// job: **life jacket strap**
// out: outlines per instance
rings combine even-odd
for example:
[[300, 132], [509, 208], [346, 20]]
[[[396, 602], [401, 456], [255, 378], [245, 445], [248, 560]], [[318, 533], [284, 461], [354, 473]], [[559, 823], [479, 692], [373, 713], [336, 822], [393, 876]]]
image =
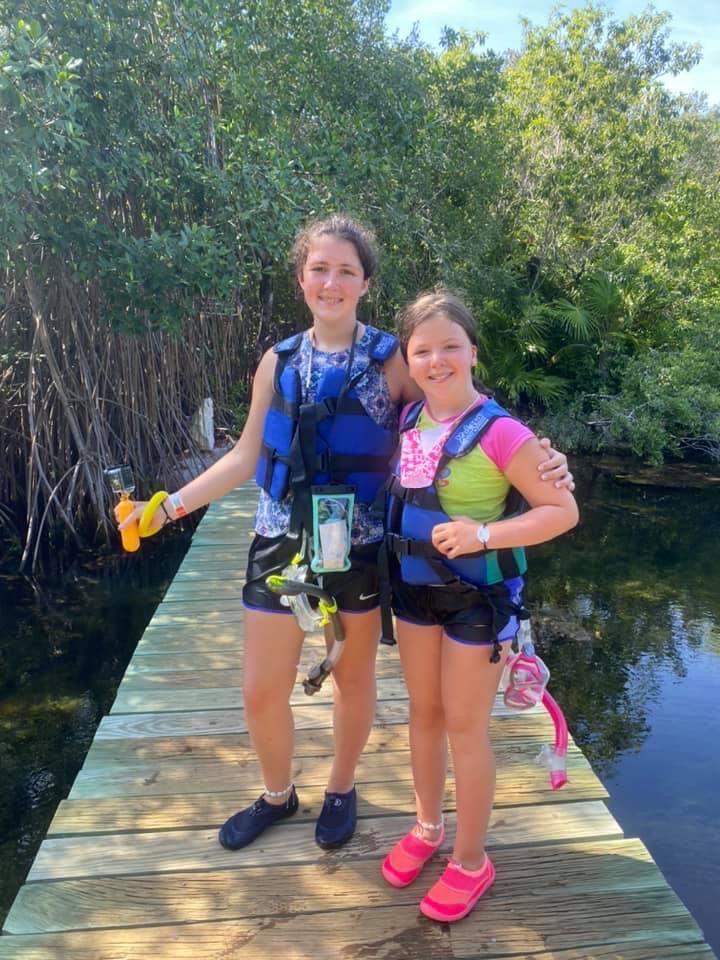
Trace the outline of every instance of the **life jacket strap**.
[[434, 487], [414, 488], [408, 488], [403, 486], [397, 476], [393, 475], [386, 484], [386, 490], [390, 495], [403, 503], [408, 503], [425, 510], [433, 511], [439, 511], [441, 508]]
[[263, 442], [261, 446], [261, 453], [258, 461], [264, 460], [264, 474], [262, 478], [256, 477], [256, 481], [261, 488], [265, 490], [269, 489], [274, 468], [277, 463], [289, 464], [290, 460], [288, 456], [280, 454], [275, 447]]
[[388, 532], [386, 537], [390, 551], [399, 557], [421, 557], [426, 558], [442, 556], [432, 544], [431, 542], [418, 540], [405, 537], [399, 534]]
[[270, 409], [274, 410], [292, 419], [296, 418], [298, 402], [285, 399], [279, 391], [274, 391], [270, 405]]

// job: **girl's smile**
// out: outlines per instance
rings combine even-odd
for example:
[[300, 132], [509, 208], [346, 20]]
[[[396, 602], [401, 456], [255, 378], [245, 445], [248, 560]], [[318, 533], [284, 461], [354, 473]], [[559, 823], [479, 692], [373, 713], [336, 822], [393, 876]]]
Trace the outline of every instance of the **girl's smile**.
[[461, 404], [466, 403], [475, 391], [472, 382], [472, 370], [475, 364], [477, 351], [462, 328], [443, 314], [438, 314], [420, 323], [410, 337], [407, 346], [407, 358], [410, 375], [427, 396], [437, 413], [440, 407], [452, 406], [456, 401]]

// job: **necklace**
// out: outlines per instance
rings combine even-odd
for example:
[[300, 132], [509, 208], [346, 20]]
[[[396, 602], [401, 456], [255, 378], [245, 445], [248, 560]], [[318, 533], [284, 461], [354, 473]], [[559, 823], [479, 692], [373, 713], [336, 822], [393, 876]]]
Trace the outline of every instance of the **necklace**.
[[[312, 376], [313, 359], [315, 350], [315, 342], [314, 329], [309, 329], [308, 334], [309, 346], [307, 367], [306, 369], [304, 386], [305, 388], [305, 401], [308, 402], [310, 395]], [[349, 375], [352, 365], [357, 337], [359, 323], [355, 320], [353, 328], [352, 339], [349, 349], [349, 355], [347, 365], [347, 374]], [[330, 353], [332, 352], [341, 353], [349, 348], [340, 351], [321, 351]]]
[[476, 392], [468, 405], [458, 414], [454, 414], [446, 418], [439, 418], [434, 415], [430, 409], [426, 400], [425, 407], [429, 416], [439, 424], [445, 424], [449, 423], [453, 425], [475, 406], [480, 399], [480, 394]]

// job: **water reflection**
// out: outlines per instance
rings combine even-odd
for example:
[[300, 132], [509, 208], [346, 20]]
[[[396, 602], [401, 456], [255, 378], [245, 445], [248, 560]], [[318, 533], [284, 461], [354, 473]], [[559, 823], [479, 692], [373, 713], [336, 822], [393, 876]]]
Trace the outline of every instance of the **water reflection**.
[[99, 561], [89, 557], [86, 566], [56, 581], [38, 583], [8, 575], [0, 579], [0, 605], [2, 609], [3, 641], [0, 650], [0, 790], [0, 925], [27, 872], [60, 799], [67, 796], [91, 742], [99, 719], [108, 712], [133, 649], [187, 549], [188, 535], [177, 531], [171, 542], [145, 544], [141, 555]]
[[705, 534], [720, 527], [720, 508], [715, 491], [666, 491], [623, 485], [597, 472], [580, 489], [582, 524], [570, 537], [534, 551], [528, 601], [551, 606], [545, 617], [552, 623], [558, 607], [570, 623], [583, 627], [564, 642], [554, 639], [552, 627], [541, 631], [543, 651], [553, 672], [553, 689], [563, 705], [575, 736], [602, 775], [610, 775], [619, 752], [640, 749], [648, 734], [648, 712], [658, 701], [668, 668], [677, 680], [687, 677], [688, 664], [695, 651], [720, 652], [720, 605], [714, 541]]
[[[543, 654], [552, 670], [552, 690], [563, 707], [574, 736], [610, 792], [609, 806], [627, 836], [639, 836], [648, 846], [656, 862], [702, 928], [706, 940], [720, 954], [720, 921], [715, 902], [720, 883], [720, 824], [716, 800], [720, 771], [720, 594], [716, 538], [720, 525], [720, 507], [716, 490], [668, 490], [632, 487], [596, 473], [579, 493], [582, 510], [581, 526], [569, 537], [534, 552], [529, 598], [551, 607], [540, 617]], [[558, 637], [557, 622], [571, 625]]]

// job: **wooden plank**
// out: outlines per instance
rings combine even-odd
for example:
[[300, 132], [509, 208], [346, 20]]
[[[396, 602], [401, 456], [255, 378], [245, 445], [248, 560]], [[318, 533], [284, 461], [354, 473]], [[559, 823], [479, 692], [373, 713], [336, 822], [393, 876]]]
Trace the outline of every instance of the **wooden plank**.
[[213, 640], [214, 631], [229, 634], [225, 645], [233, 644], [239, 651], [242, 633], [240, 628], [243, 621], [243, 610], [219, 610], [201, 613], [184, 613], [176, 609], [174, 613], [170, 606], [157, 613], [140, 640], [134, 656], [138, 655], [151, 646], [160, 648], [155, 652], [160, 653], [172, 648], [172, 639], [178, 637], [181, 642], [175, 646], [181, 651], [187, 652], [197, 649], [215, 649], [212, 644], [197, 643], [193, 645], [188, 642], [187, 633], [193, 630], [200, 640], [204, 639], [203, 633], [208, 640]]
[[[317, 864], [286, 864], [280, 869], [273, 866], [244, 867], [241, 883], [236, 869], [164, 874], [161, 880], [154, 874], [30, 883], [23, 887], [8, 919], [7, 931], [15, 935], [77, 929], [224, 920], [276, 915], [280, 901], [284, 913], [292, 914], [316, 911], [318, 895], [313, 881], [321, 867]], [[654, 864], [649, 853], [639, 840], [606, 840], [601, 842], [497, 850], [494, 855], [498, 878], [493, 893], [498, 896], [537, 900], [536, 877], [541, 876], [545, 890], [599, 896], [607, 892], [665, 889], [666, 883]], [[326, 909], [341, 910], [364, 905], [417, 904], [417, 889], [392, 890], [379, 880], [379, 856], [372, 860], [359, 861], [333, 874], [333, 890]], [[431, 866], [422, 884], [428, 886]]]
[[213, 582], [222, 575], [225, 581], [245, 580], [245, 566], [240, 567], [240, 560], [247, 557], [247, 552], [231, 557], [229, 563], [227, 557], [213, 555], [204, 560], [194, 561], [188, 555], [174, 577], [173, 583], [189, 584]]
[[[185, 830], [135, 834], [129, 843], [127, 835], [101, 835], [46, 839], [41, 846], [28, 876], [28, 882], [51, 879], [191, 870], [258, 865], [308, 862], [317, 859], [318, 849], [313, 842], [311, 824], [287, 822], [280, 824], [243, 850], [240, 857], [224, 850], [218, 843], [216, 829]], [[585, 801], [555, 805], [503, 808], [493, 812], [488, 835], [488, 848], [621, 836], [621, 829], [602, 802]], [[351, 841], [338, 851], [330, 851], [323, 855], [322, 862], [339, 864], [351, 860], [377, 857], [377, 853], [393, 845], [407, 830], [410, 822], [407, 817], [386, 816], [361, 820]], [[449, 854], [451, 847], [447, 839], [442, 850]]]
[[242, 601], [242, 590], [245, 580], [229, 580], [218, 575], [217, 578], [200, 583], [174, 580], [172, 586], [168, 589], [163, 598], [163, 605], [172, 602], [191, 603], [195, 606], [203, 605], [213, 608], [232, 600], [234, 604], [240, 605]]
[[[164, 796], [225, 791], [240, 791], [249, 784], [254, 791], [262, 782], [261, 766], [255, 758], [235, 761], [198, 760], [189, 756], [186, 760], [85, 766], [77, 776], [70, 794], [70, 799], [86, 799], [94, 797]], [[513, 782], [523, 779], [525, 790], [541, 799], [548, 788], [548, 775], [540, 766], [532, 763], [542, 742], [513, 742], [495, 744], [498, 766], [498, 785], [512, 797]], [[402, 781], [412, 780], [409, 751], [401, 752], [370, 753], [362, 757], [356, 779], [358, 783], [386, 782], [390, 777]], [[333, 760], [331, 756], [294, 758], [291, 775], [298, 784], [325, 784]], [[572, 746], [568, 752], [568, 770], [571, 782], [576, 771], [588, 767], [587, 761], [576, 747]], [[572, 794], [571, 786], [564, 794]]]
[[227, 614], [233, 611], [242, 609], [241, 591], [238, 587], [228, 594], [210, 598], [207, 593], [199, 595], [195, 598], [187, 598], [176, 592], [166, 594], [158, 608], [160, 617], [164, 613], [173, 613], [173, 608], [185, 610], [186, 606], [190, 615], [206, 616], [215, 614], [223, 611]]
[[[96, 740], [176, 736], [194, 736], [212, 734], [247, 733], [247, 726], [242, 709], [230, 710], [196, 711], [156, 714], [122, 714], [105, 716], [96, 731]], [[295, 730], [332, 727], [332, 705], [328, 703], [314, 703], [308, 698], [309, 702], [300, 705], [294, 709]], [[377, 704], [376, 721], [382, 723], [407, 723], [407, 703], [403, 701], [387, 701]]]
[[[120, 686], [111, 710], [111, 715], [137, 713], [154, 713], [197, 710], [233, 709], [241, 700], [241, 693], [237, 686], [217, 689], [197, 688], [139, 689], [133, 686]], [[380, 679], [377, 683], [377, 700], [407, 700], [407, 690], [403, 679], [391, 677]], [[332, 684], [328, 680], [319, 692], [311, 698], [319, 703], [332, 701]], [[307, 702], [309, 698], [297, 683], [290, 698], [291, 705], [300, 705]]]
[[[191, 687], [204, 688], [241, 687], [243, 675], [240, 654], [219, 651], [210, 654], [180, 655], [173, 657], [149, 655], [134, 659], [128, 668], [121, 684], [122, 688], [138, 690], [162, 687]], [[400, 677], [399, 665], [383, 658], [376, 661], [376, 674], [377, 678]], [[308, 665], [323, 655], [324, 647], [319, 644], [311, 646], [306, 641], [303, 647], [301, 663]]]
[[[94, 741], [85, 761], [86, 767], [115, 763], [119, 764], [194, 758], [233, 761], [254, 759], [256, 755], [248, 734], [234, 735], [230, 734], [193, 737], [175, 737]], [[551, 738], [553, 727], [547, 715], [517, 715], [491, 717], [490, 736], [493, 741], [540, 739], [544, 742]], [[374, 725], [362, 756], [379, 751], [405, 750], [408, 745], [408, 732], [406, 724]], [[334, 751], [333, 730], [320, 728], [295, 731], [294, 756], [328, 756]]]
[[[195, 672], [242, 670], [240, 645], [213, 651], [205, 651], [165, 653], [145, 649], [141, 654], [136, 653], [128, 666], [125, 676], [130, 679], [153, 673], [187, 672], [191, 674]], [[188, 635], [190, 630], [184, 630]]]
[[[218, 734], [247, 733], [247, 727], [243, 710], [239, 708], [234, 710], [198, 710], [181, 712], [107, 715], [101, 722], [96, 732], [96, 740], [181, 736], [200, 736], [208, 734]], [[332, 703], [317, 703], [314, 698], [305, 697], [293, 708], [295, 730], [332, 727]], [[376, 724], [407, 723], [407, 700], [387, 700], [378, 702], [376, 713]], [[496, 707], [498, 715], [513, 715], [515, 711], [500, 706]], [[542, 714], [541, 708], [531, 708], [525, 715]]]
[[[61, 802], [48, 831], [48, 836], [135, 831], [152, 831], [219, 826], [232, 812], [250, 804], [258, 795], [261, 784], [247, 780], [241, 789], [204, 794], [175, 794], [171, 796], [113, 797], [85, 799], [69, 799]], [[541, 803], [552, 804], [605, 799], [608, 793], [587, 764], [571, 770], [571, 784], [562, 791], [551, 791], [539, 772], [521, 770], [514, 776], [499, 776], [495, 807]], [[358, 775], [358, 816], [366, 817], [390, 814], [412, 814], [414, 807], [414, 794], [410, 780], [393, 779], [385, 783], [363, 782], [361, 769]], [[296, 816], [297, 821], [314, 821], [318, 814], [324, 790], [324, 782], [314, 784], [303, 781], [298, 787], [302, 804]], [[449, 775], [443, 802], [444, 811], [451, 812], [455, 807], [454, 779]]]
[[[108, 933], [62, 934], [0, 940], [0, 960], [132, 960], [146, 960], [150, 955], [175, 960], [194, 960], [194, 942], [187, 952], [182, 952], [183, 943], [174, 942], [184, 933], [172, 928], [163, 928], [166, 936], [174, 937], [172, 953], [152, 954], [148, 952], [156, 947], [159, 938], [148, 940], [147, 946], [140, 942], [116, 944]], [[650, 940], [643, 936], [626, 943], [593, 944], [576, 949], [555, 949], [551, 951], [531, 952], [520, 950], [515, 953], [524, 960], [716, 960], [716, 956], [706, 944], [680, 942], [675, 938], [668, 942], [661, 942], [662, 931], [658, 931], [657, 938]], [[325, 945], [317, 949], [275, 939], [275, 946], [287, 960], [321, 960], [346, 956], [354, 960], [364, 957], [380, 960], [456, 960], [461, 957], [476, 960], [481, 956], [486, 960], [513, 954], [491, 952], [458, 954], [452, 944], [444, 949], [436, 937], [430, 942], [400, 936], [384, 939], [379, 946], [370, 945], [361, 953], [343, 954], [341, 947], [331, 946], [341, 951], [334, 955], [324, 952]], [[220, 938], [215, 952], [212, 946], [197, 960], [231, 960], [236, 957], [253, 958], [266, 957], [263, 936], [256, 938], [261, 953], [246, 952], [242, 954], [236, 952], [237, 941], [252, 940], [256, 934], [249, 932], [246, 937], [239, 935], [228, 945]], [[313, 929], [309, 932], [322, 935], [322, 931]], [[399, 951], [391, 952], [399, 941]]]
[[[281, 956], [293, 960], [366, 960], [473, 960], [511, 956], [566, 960], [560, 951], [572, 949], [576, 957], [591, 960], [604, 955], [594, 951], [594, 945], [623, 944], [680, 944], [699, 940], [699, 930], [671, 890], [608, 892], [597, 897], [580, 894], [530, 896], [520, 901], [513, 890], [505, 897], [492, 890], [464, 922], [450, 926], [419, 918], [416, 907], [406, 904], [292, 915], [284, 911], [285, 903], [276, 899], [277, 913], [272, 917], [175, 925], [98, 930], [0, 939], [0, 957], [9, 960], [146, 960], [150, 957], [167, 960], [257, 960], [261, 957]], [[311, 892], [332, 898], [333, 877], [318, 869]], [[630, 957], [622, 948], [616, 948], [616, 957]], [[657, 960], [658, 952], [644, 954], [650, 960]], [[402, 894], [384, 892], [388, 899]]]

